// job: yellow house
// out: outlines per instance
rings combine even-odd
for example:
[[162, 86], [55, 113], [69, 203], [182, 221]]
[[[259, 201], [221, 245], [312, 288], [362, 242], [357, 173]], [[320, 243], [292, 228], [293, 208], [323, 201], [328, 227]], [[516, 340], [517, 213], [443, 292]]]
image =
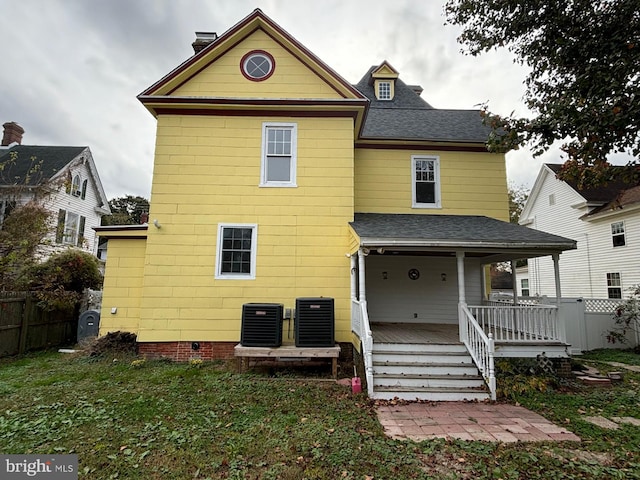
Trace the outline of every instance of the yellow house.
[[[477, 110], [445, 110], [433, 108], [421, 96], [421, 87], [406, 85], [388, 61], [372, 67], [355, 86], [345, 80], [258, 9], [223, 34], [198, 34], [193, 56], [139, 95], [139, 99], [158, 121], [149, 225], [97, 228], [99, 236], [109, 238], [100, 332], [123, 330], [136, 332], [141, 354], [179, 360], [229, 358], [238, 353], [251, 305], [276, 306], [277, 343], [294, 344], [315, 356], [313, 341], [298, 345], [303, 308], [330, 307], [330, 330], [322, 330], [320, 344], [337, 343], [345, 356], [353, 353], [364, 371], [372, 397], [473, 398], [478, 385], [435, 387], [457, 393], [438, 397], [425, 384], [398, 385], [397, 375], [421, 377], [426, 373], [407, 374], [416, 359], [416, 345], [448, 345], [449, 365], [463, 358], [476, 380], [491, 385], [493, 357], [499, 354], [496, 335], [501, 335], [503, 356], [516, 347], [532, 355], [541, 352], [536, 342], [555, 343], [560, 357], [566, 352], [553, 306], [542, 310], [552, 319], [548, 326], [537, 317], [531, 331], [516, 332], [523, 344], [514, 347], [514, 324], [497, 323], [490, 308], [481, 305], [486, 298], [484, 267], [492, 262], [559, 253], [575, 246], [573, 241], [508, 223], [509, 214], [504, 155], [486, 152], [487, 131]], [[383, 357], [382, 348], [392, 353], [404, 349], [414, 357], [411, 361]], [[376, 369], [376, 363], [400, 365], [397, 371]], [[268, 355], [288, 357], [271, 344]]]

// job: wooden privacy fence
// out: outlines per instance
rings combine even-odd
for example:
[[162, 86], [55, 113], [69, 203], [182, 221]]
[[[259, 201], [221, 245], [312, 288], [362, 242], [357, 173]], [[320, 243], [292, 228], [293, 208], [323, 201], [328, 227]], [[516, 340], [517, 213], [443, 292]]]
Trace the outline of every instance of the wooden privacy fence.
[[27, 293], [16, 293], [0, 292], [0, 357], [22, 354], [31, 351], [55, 346], [76, 343], [77, 331], [78, 307], [72, 310], [57, 310], [51, 311], [45, 310], [38, 306], [37, 300]]

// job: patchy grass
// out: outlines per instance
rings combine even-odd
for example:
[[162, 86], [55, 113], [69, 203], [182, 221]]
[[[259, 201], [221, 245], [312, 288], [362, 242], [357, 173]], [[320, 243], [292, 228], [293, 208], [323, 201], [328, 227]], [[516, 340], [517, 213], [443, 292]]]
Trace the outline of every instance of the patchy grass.
[[618, 431], [606, 431], [584, 421], [584, 415], [629, 416], [640, 418], [640, 374], [626, 374], [624, 383], [607, 390], [566, 385], [564, 391], [530, 392], [518, 398], [518, 402], [569, 428], [583, 438], [583, 443], [543, 443], [499, 444], [440, 440], [417, 443], [387, 439], [376, 419], [373, 404], [362, 395], [353, 396], [347, 388], [327, 382], [273, 378], [252, 374], [234, 374], [221, 365], [207, 362], [197, 365], [150, 361], [140, 362], [134, 357], [98, 358], [42, 353], [14, 360], [0, 360], [0, 453], [76, 453], [80, 461], [80, 478], [95, 479], [218, 478], [237, 479], [456, 479], [461, 478], [512, 479], [640, 478], [640, 427], [622, 426]]
[[640, 365], [640, 352], [633, 349], [599, 349], [587, 352], [579, 357], [577, 358], [584, 360], [590, 360], [602, 362], [618, 362], [633, 365]]

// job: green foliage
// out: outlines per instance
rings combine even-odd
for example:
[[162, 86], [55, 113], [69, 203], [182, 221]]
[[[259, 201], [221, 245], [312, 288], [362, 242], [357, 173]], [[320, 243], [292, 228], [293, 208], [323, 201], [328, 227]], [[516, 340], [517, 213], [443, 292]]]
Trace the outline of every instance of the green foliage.
[[149, 202], [146, 198], [139, 196], [125, 195], [127, 196], [115, 198], [108, 201], [112, 214], [107, 216], [102, 216], [102, 225], [136, 225], [142, 223], [142, 215], [149, 212]]
[[557, 379], [553, 373], [546, 365], [545, 359], [509, 359], [496, 362], [497, 394], [499, 398], [505, 398], [516, 402], [521, 396], [525, 396], [535, 392], [545, 392], [550, 388], [557, 383]]
[[616, 307], [612, 314], [614, 322], [614, 326], [607, 336], [608, 341], [612, 343], [628, 343], [627, 335], [630, 331], [636, 333], [640, 332], [640, 285], [633, 288], [632, 293], [629, 297]]
[[615, 173], [607, 162], [607, 154], [623, 152], [635, 156], [624, 176], [633, 182], [640, 178], [640, 166], [637, 159], [640, 155], [640, 103], [637, 99], [640, 94], [640, 11], [637, 0], [562, 0], [523, 2], [516, 0], [487, 1], [483, 0], [448, 0], [444, 8], [448, 23], [461, 26], [463, 30], [458, 39], [468, 53], [474, 55], [504, 47], [514, 54], [517, 62], [532, 67], [526, 81], [525, 103], [534, 115], [531, 119], [492, 114], [486, 105], [482, 110], [486, 123], [494, 129], [488, 145], [494, 151], [504, 151], [531, 143], [536, 155], [542, 154], [556, 139], [564, 141], [562, 149], [568, 158], [562, 173], [563, 178], [576, 180], [579, 185], [597, 185], [613, 179]]
[[521, 214], [529, 195], [529, 191], [523, 186], [517, 186], [510, 183], [508, 190], [510, 223], [518, 224]]
[[57, 308], [64, 309], [72, 308], [81, 297], [83, 290], [87, 288], [97, 289], [101, 287], [103, 278], [100, 272], [98, 259], [91, 254], [75, 249], [69, 249], [49, 257], [45, 262], [32, 266], [25, 281], [25, 289], [32, 291], [40, 301], [41, 306], [52, 309]]
[[22, 281], [25, 274], [36, 262], [35, 255], [37, 248], [44, 243], [44, 239], [51, 230], [51, 213], [39, 203], [33, 201], [24, 205], [18, 206], [6, 217], [0, 232], [0, 289], [7, 290], [15, 290], [18, 284]]

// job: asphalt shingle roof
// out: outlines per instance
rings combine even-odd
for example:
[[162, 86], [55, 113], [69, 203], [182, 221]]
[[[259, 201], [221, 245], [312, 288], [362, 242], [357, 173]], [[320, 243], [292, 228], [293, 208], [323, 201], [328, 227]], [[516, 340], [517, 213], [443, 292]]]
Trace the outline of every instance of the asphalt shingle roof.
[[41, 169], [42, 175], [32, 175], [29, 183], [32, 185], [43, 179], [50, 179], [70, 162], [84, 151], [88, 147], [58, 146], [37, 146], [17, 145], [6, 150], [0, 150], [0, 166], [11, 159], [11, 152], [16, 152], [18, 156], [15, 165], [7, 165], [0, 176], [0, 184], [21, 183], [34, 164], [30, 158], [35, 157], [35, 164], [41, 162]]
[[570, 239], [484, 216], [458, 215], [396, 214], [357, 213], [350, 224], [361, 239], [404, 239], [436, 244], [443, 243], [454, 243], [467, 246], [500, 245], [516, 246], [526, 248], [534, 248], [540, 246], [562, 250], [575, 248], [575, 241]]
[[398, 78], [395, 82], [395, 89], [394, 99], [387, 101], [381, 101], [377, 100], [371, 80], [371, 74], [378, 66], [373, 66], [355, 86], [358, 90], [370, 100], [370, 106], [361, 137], [365, 139], [397, 139], [475, 143], [486, 143], [491, 128], [483, 125], [479, 110], [461, 110], [439, 109], [434, 108], [417, 94], [414, 90]]
[[[615, 202], [625, 191], [633, 189], [638, 186], [621, 180], [617, 180], [604, 185], [597, 186], [580, 189], [575, 181], [564, 181], [573, 189], [589, 202], [604, 203]], [[552, 170], [555, 174], [559, 173], [563, 165], [547, 163], [546, 166]], [[614, 166], [613, 169], [621, 169], [626, 168], [621, 166]], [[629, 198], [635, 198], [635, 195], [630, 195]]]

